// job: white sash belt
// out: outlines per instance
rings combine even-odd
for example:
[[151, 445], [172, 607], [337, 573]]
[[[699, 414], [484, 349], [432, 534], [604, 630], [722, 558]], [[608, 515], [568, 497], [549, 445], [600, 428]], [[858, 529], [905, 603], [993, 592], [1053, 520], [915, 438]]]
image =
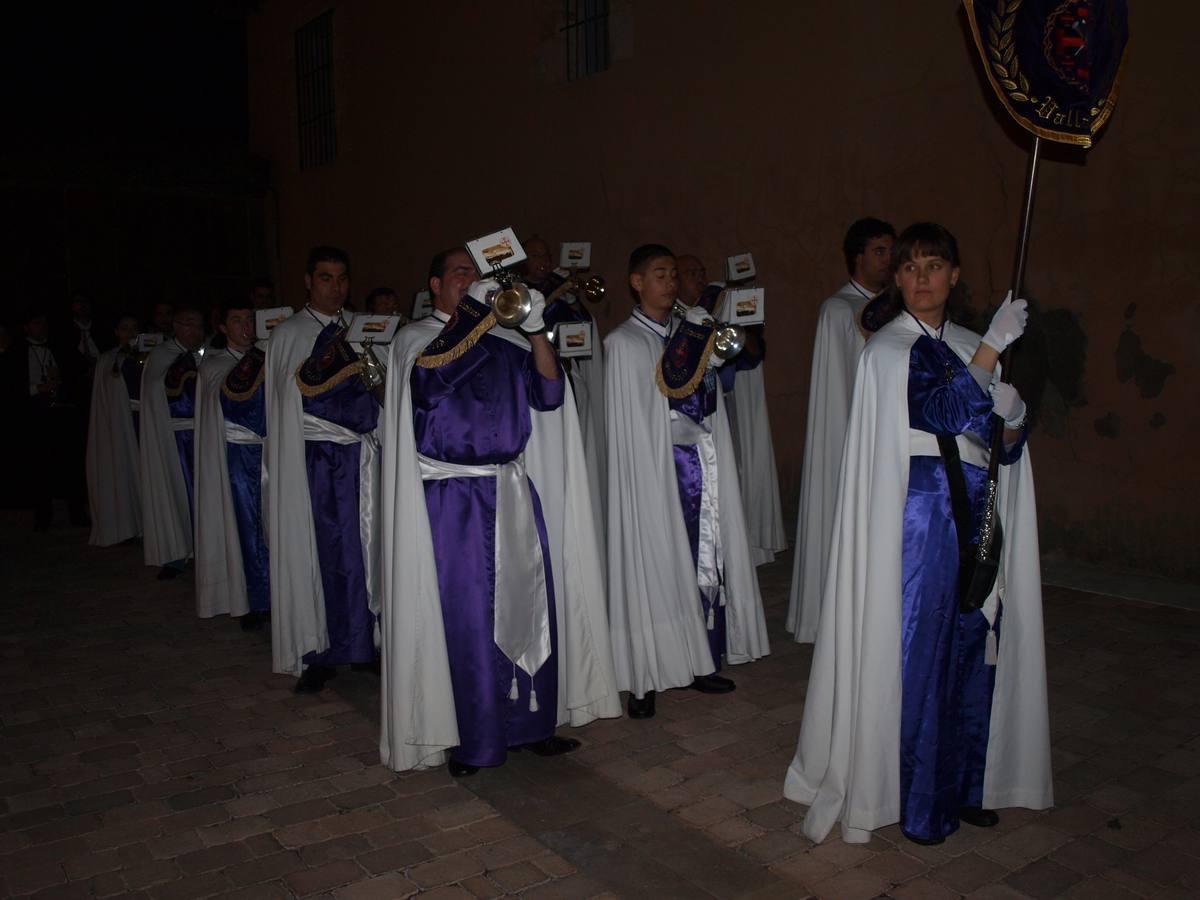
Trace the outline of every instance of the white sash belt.
[[[719, 512], [719, 472], [714, 436], [694, 423], [690, 418], [681, 415], [675, 420], [676, 413], [672, 411], [673, 443], [683, 446], [694, 446], [701, 466], [702, 482], [698, 529], [698, 547], [696, 569], [698, 587], [708, 606], [706, 625], [710, 631], [715, 628], [715, 609], [726, 604], [723, 586], [723, 556]], [[693, 439], [686, 442], [676, 439], [686, 432]], [[692, 430], [684, 426], [684, 422], [692, 424]]]
[[170, 427], [173, 432], [190, 431], [194, 428], [194, 418], [180, 418], [172, 417], [170, 420]]
[[374, 556], [378, 545], [378, 487], [376, 482], [377, 460], [379, 444], [374, 432], [360, 433], [304, 412], [303, 420], [304, 441], [327, 442], [343, 445], [360, 444], [358, 509], [360, 534], [369, 607], [378, 616], [379, 608], [375, 587], [376, 569]]
[[[990, 454], [988, 449], [977, 442], [974, 436], [958, 435], [956, 439], [961, 460], [966, 463], [982, 468], [988, 468]], [[935, 434], [909, 428], [909, 456], [941, 456]]]
[[[463, 465], [418, 455], [421, 476], [424, 481], [454, 478], [496, 478], [495, 566], [494, 641], [506, 657], [532, 677], [550, 657], [548, 597], [544, 563], [523, 455], [507, 463], [487, 465]], [[514, 700], [518, 697], [515, 672], [509, 696]], [[536, 693], [531, 687], [530, 710], [537, 711]]]
[[224, 424], [225, 430], [225, 439], [227, 443], [248, 445], [257, 444], [262, 444], [264, 439], [251, 429], [237, 423], [225, 420]]

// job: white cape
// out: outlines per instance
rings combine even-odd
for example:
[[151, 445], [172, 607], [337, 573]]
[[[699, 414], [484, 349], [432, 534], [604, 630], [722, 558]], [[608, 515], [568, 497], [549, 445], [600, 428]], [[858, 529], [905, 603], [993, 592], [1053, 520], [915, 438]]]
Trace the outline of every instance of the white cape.
[[787, 549], [787, 540], [783, 522], [781, 500], [766, 397], [763, 364], [737, 372], [732, 390], [725, 398], [733, 433], [748, 540], [754, 564], [760, 565], [772, 562], [776, 553]]
[[220, 400], [221, 388], [226, 376], [238, 361], [227, 349], [208, 350], [200, 366], [196, 396], [195, 441], [196, 452], [194, 493], [196, 512], [195, 535], [195, 574], [197, 615], [206, 618], [221, 614], [243, 616], [249, 609], [237, 521], [229, 480], [225, 436], [225, 421]]
[[192, 526], [186, 485], [164, 386], [165, 373], [183, 351], [173, 339], [169, 339], [149, 352], [143, 368], [140, 405], [140, 447], [142, 518], [144, 530], [144, 561], [147, 566], [162, 566], [170, 562], [191, 557], [193, 544]]
[[[870, 831], [900, 821], [901, 616], [902, 528], [909, 469], [908, 364], [911, 345], [921, 333], [909, 316], [901, 316], [879, 331], [865, 347], [856, 379], [841, 476], [827, 582], [797, 751], [785, 777], [785, 797], [810, 806], [802, 828], [813, 842], [820, 842], [839, 821], [845, 841], [866, 842]], [[1017, 464], [1001, 467], [998, 504], [1005, 534], [998, 585], [1004, 605], [984, 783], [983, 807], [996, 809], [1017, 806], [1043, 810], [1053, 803], [1036, 511], [1028, 447]], [[980, 342], [977, 334], [949, 324], [944, 339], [965, 362]]]
[[[714, 672], [696, 572], [684, 524], [674, 462], [669, 402], [657, 387], [655, 373], [663, 351], [662, 339], [631, 317], [606, 337], [606, 425], [608, 433], [608, 587], [613, 656], [618, 686], [640, 698], [648, 691], [688, 686], [696, 676]], [[750, 556], [732, 440], [719, 390], [716, 413], [710, 417], [718, 463], [718, 501], [726, 595], [727, 661], [732, 664], [748, 662], [770, 653], [756, 571]]]
[[813, 642], [817, 633], [823, 585], [833, 528], [838, 480], [857, 362], [866, 341], [856, 323], [868, 299], [849, 282], [820, 306], [814, 346], [792, 577], [785, 628], [799, 642]]
[[577, 412], [591, 496], [591, 505], [595, 519], [597, 535], [600, 539], [602, 557], [604, 552], [607, 496], [606, 480], [607, 472], [607, 452], [605, 422], [603, 345], [599, 338], [598, 323], [593, 320], [593, 356], [589, 359], [572, 359], [570, 380]]
[[119, 370], [115, 377], [112, 372], [120, 348], [114, 348], [99, 355], [94, 374], [85, 462], [92, 527], [88, 544], [104, 547], [114, 545], [142, 534], [142, 518], [138, 439], [134, 428], [131, 404], [123, 374]]
[[[443, 765], [447, 751], [459, 742], [431, 533], [415, 448], [409, 378], [414, 359], [441, 330], [443, 322], [431, 316], [401, 329], [393, 342], [388, 367], [395, 376], [388, 379], [383, 419], [382, 510], [382, 704], [380, 750], [382, 763], [398, 771]], [[621, 708], [611, 664], [600, 553], [591, 510], [578, 423], [573, 400], [568, 396], [560, 409], [546, 412], [531, 411], [533, 429], [526, 447], [526, 468], [541, 500], [549, 543], [557, 617], [558, 725], [581, 726], [599, 717], [619, 717]], [[527, 348], [529, 343], [515, 333], [497, 327], [490, 333]]]

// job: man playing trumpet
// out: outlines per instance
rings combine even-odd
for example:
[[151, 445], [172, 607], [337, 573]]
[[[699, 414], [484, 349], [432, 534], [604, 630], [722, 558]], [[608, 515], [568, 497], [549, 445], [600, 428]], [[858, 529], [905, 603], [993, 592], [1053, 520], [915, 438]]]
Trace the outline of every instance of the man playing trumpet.
[[706, 693], [725, 693], [735, 689], [732, 680], [717, 675], [723, 656], [730, 664], [751, 661], [769, 653], [762, 603], [748, 543], [731, 436], [715, 371], [721, 360], [713, 351], [716, 326], [702, 308], [692, 308], [678, 325], [670, 315], [678, 293], [676, 261], [670, 249], [652, 244], [636, 248], [629, 260], [629, 284], [637, 304], [631, 316], [605, 339], [609, 502], [608, 582], [614, 663], [619, 687], [630, 692], [629, 713], [632, 719], [654, 716], [656, 691], [687, 686]]

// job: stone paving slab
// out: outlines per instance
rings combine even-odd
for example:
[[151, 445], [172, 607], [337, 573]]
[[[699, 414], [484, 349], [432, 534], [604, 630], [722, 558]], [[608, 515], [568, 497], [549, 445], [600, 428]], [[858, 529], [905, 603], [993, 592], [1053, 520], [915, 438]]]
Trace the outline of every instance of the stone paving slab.
[[799, 832], [804, 809], [781, 798], [782, 776], [795, 748], [811, 652], [782, 633], [791, 557], [759, 569], [774, 653], [762, 662], [729, 670], [739, 690], [719, 698], [678, 690], [660, 696], [654, 721], [610, 720], [567, 732], [584, 742], [578, 753], [555, 760], [514, 753], [506, 765], [457, 783], [443, 771], [395, 775], [377, 762], [378, 682], [367, 674], [342, 672], [319, 698], [296, 696], [290, 678], [271, 675], [268, 637], [243, 633], [229, 618], [196, 619], [190, 578], [159, 584], [135, 547], [89, 548], [82, 530], [58, 530], [37, 537], [10, 518], [0, 520], [0, 610], [6, 623], [0, 638], [0, 896], [321, 898], [482, 897], [881, 898], [1200, 897], [1200, 832], [1194, 816], [1200, 789], [1200, 615], [1186, 610], [1055, 588], [1046, 589], [1047, 644], [1057, 808], [1044, 812], [1005, 810], [996, 830], [965, 828], [938, 848], [912, 845], [893, 826], [852, 847], [833, 837], [816, 847]]

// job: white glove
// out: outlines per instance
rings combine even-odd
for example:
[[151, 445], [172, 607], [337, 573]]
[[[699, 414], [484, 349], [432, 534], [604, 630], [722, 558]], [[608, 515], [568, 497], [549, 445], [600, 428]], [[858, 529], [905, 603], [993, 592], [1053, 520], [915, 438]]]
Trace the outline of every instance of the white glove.
[[478, 302], [485, 305], [490, 305], [490, 295], [500, 289], [499, 281], [491, 278], [479, 280], [472, 283], [467, 290], [467, 295]]
[[982, 341], [998, 352], [1002, 352], [1023, 334], [1028, 319], [1027, 300], [1019, 298], [1013, 301], [1011, 290], [1004, 301], [994, 315]]
[[521, 324], [521, 330], [530, 334], [534, 334], [544, 331], [545, 327], [544, 319], [545, 299], [541, 292], [533, 288], [528, 288], [531, 301], [531, 309], [529, 314]]
[[1025, 421], [1027, 409], [1025, 403], [1020, 396], [1018, 391], [1010, 383], [998, 382], [991, 386], [990, 391], [993, 401], [993, 412], [1004, 420], [1006, 426], [1015, 429], [1022, 427]]
[[707, 310], [698, 304], [689, 307], [685, 315], [685, 320], [691, 324], [700, 325], [704, 325], [711, 317]]
[[707, 362], [707, 367], [714, 369], [718, 368], [725, 364], [728, 360], [721, 357], [715, 352], [711, 352]]

